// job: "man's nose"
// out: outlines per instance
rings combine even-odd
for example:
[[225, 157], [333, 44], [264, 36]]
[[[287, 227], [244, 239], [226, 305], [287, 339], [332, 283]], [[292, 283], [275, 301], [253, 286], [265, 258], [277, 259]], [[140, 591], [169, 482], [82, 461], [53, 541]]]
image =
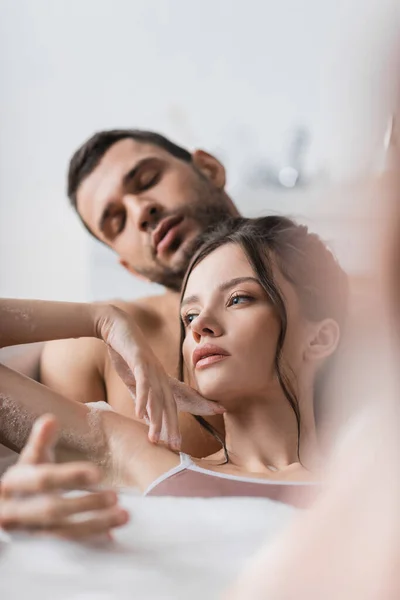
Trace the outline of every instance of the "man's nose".
[[153, 230], [156, 226], [160, 219], [162, 211], [160, 206], [153, 202], [139, 201], [130, 197], [128, 200], [129, 211], [138, 230], [145, 232]]

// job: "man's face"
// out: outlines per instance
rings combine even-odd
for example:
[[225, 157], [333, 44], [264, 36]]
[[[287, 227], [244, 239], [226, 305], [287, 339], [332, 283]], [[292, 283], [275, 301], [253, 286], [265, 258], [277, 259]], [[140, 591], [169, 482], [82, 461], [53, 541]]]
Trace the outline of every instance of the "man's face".
[[108, 245], [119, 255], [121, 263], [130, 270], [172, 289], [179, 290], [184, 274], [198, 242], [199, 235], [212, 225], [232, 214], [232, 205], [222, 188], [215, 185], [196, 165], [176, 158], [166, 151], [154, 145], [137, 142], [131, 139], [124, 139], [114, 144], [105, 154], [96, 168], [79, 186], [77, 196], [77, 206], [80, 216], [96, 237]]

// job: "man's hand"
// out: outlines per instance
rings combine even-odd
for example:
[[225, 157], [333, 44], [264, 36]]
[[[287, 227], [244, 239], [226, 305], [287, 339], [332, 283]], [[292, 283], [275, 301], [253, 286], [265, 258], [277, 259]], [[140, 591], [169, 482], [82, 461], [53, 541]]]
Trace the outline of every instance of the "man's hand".
[[224, 409], [216, 403], [202, 398], [196, 391], [182, 383], [169, 377], [160, 362], [154, 354], [140, 329], [129, 315], [117, 307], [108, 307], [107, 311], [99, 311], [99, 316], [96, 326], [97, 334], [108, 346], [111, 359], [114, 367], [135, 400], [135, 409], [137, 418], [146, 420], [149, 425], [149, 438], [151, 442], [156, 443], [164, 441], [174, 450], [179, 450], [181, 441], [177, 414], [178, 410], [200, 415], [214, 415], [223, 413]]
[[179, 412], [186, 412], [194, 415], [209, 416], [225, 413], [225, 409], [221, 405], [214, 401], [209, 400], [200, 395], [197, 391], [190, 386], [176, 379], [169, 377], [169, 381], [175, 400]]
[[76, 497], [65, 497], [62, 492], [66, 490], [86, 490], [101, 482], [101, 473], [98, 468], [90, 463], [76, 462], [78, 463], [54, 464], [54, 448], [58, 435], [58, 426], [55, 418], [49, 415], [41, 417], [35, 424], [28, 441], [20, 456], [18, 463], [7, 471], [1, 483], [0, 510], [0, 526], [7, 531], [21, 530], [51, 534], [72, 539], [80, 539], [95, 535], [110, 534], [111, 529], [125, 524], [128, 520], [128, 513], [118, 506], [116, 493], [109, 491], [90, 492]]

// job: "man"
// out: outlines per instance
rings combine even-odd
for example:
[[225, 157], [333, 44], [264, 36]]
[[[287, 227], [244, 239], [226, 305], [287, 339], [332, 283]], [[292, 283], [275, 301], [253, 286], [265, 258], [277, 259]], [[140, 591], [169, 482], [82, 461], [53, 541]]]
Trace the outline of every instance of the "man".
[[[179, 292], [184, 274], [202, 233], [208, 228], [221, 220], [239, 214], [225, 191], [225, 169], [218, 160], [200, 149], [192, 154], [158, 134], [139, 130], [118, 130], [97, 133], [76, 151], [70, 162], [68, 177], [68, 195], [81, 220], [90, 233], [118, 254], [120, 264], [134, 275], [163, 285], [167, 289], [163, 295], [118, 304], [127, 312], [132, 315], [143, 331], [156, 356], [170, 375], [176, 376], [179, 356]], [[107, 401], [117, 412], [134, 417], [133, 401], [128, 391], [112, 367], [104, 344], [94, 339], [79, 339], [47, 343], [41, 357], [41, 382], [67, 397], [80, 402]], [[183, 413], [179, 416], [182, 439], [182, 450], [196, 456], [204, 456], [218, 449], [214, 439], [202, 429], [191, 416]], [[212, 417], [209, 422], [221, 430], [221, 417]]]

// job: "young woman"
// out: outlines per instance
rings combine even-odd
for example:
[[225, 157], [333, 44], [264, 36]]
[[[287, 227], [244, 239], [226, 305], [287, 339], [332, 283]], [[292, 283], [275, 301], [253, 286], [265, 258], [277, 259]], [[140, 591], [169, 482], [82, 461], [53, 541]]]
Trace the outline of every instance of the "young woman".
[[[252, 495], [284, 498], [290, 487], [281, 484], [309, 482], [316, 478], [322, 462], [315, 419], [316, 388], [339, 344], [340, 332], [346, 314], [347, 286], [346, 276], [320, 239], [305, 228], [283, 217], [266, 217], [258, 219], [234, 219], [210, 235], [191, 263], [183, 285], [181, 305], [182, 341], [181, 372], [187, 382], [219, 410], [224, 410], [225, 436], [221, 441], [221, 451], [204, 459], [194, 459], [176, 452], [179, 446], [175, 399], [185, 397], [185, 409], [195, 397], [166, 377], [137, 328], [115, 309], [95, 305], [17, 304], [8, 300], [8, 315], [19, 313], [19, 322], [8, 320], [8, 338], [16, 343], [59, 337], [97, 335], [110, 345], [115, 364], [125, 382], [135, 390], [137, 417], [148, 416], [150, 428], [118, 414], [71, 402], [5, 368], [0, 373], [1, 380], [3, 437], [10, 446], [21, 447], [34, 417], [47, 411], [55, 414], [61, 425], [59, 457], [84, 456], [103, 466], [109, 482], [115, 485], [139, 487], [144, 493], [153, 494], [209, 496], [216, 495]], [[163, 423], [168, 435], [167, 446], [159, 444]], [[19, 436], [8, 424], [17, 422], [20, 427]]]

